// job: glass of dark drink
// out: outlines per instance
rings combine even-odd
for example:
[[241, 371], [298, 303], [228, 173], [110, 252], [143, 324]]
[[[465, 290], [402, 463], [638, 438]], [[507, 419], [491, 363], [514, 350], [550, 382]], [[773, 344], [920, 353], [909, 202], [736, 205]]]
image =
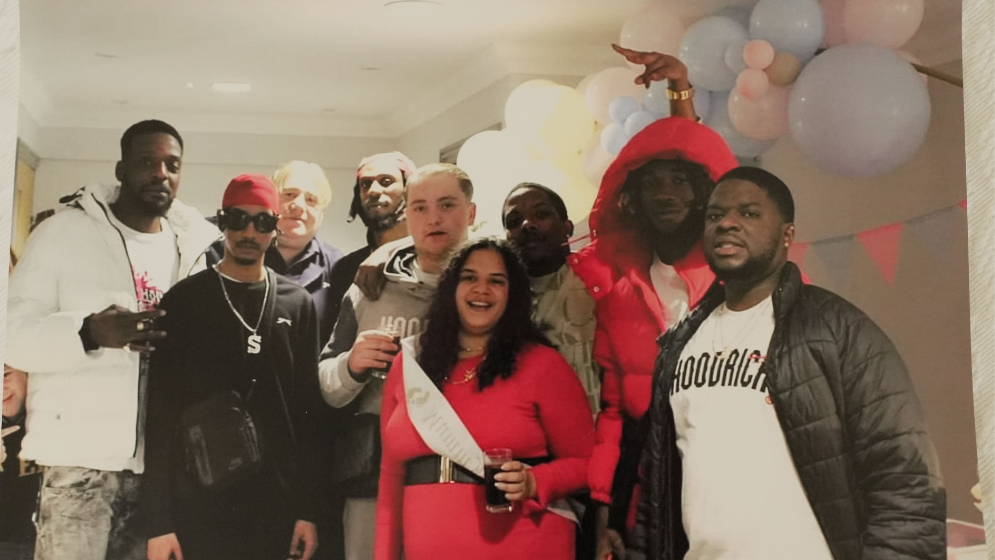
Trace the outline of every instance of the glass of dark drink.
[[496, 487], [495, 475], [501, 472], [502, 465], [513, 460], [511, 449], [490, 449], [485, 452], [485, 496], [486, 510], [491, 513], [504, 513], [511, 512], [513, 508], [513, 504], [508, 500], [504, 492]]
[[[394, 327], [387, 327], [381, 330], [383, 333], [394, 336], [392, 341], [398, 348], [398, 350], [393, 352], [387, 352], [393, 356], [396, 356], [400, 349], [400, 333]], [[371, 369], [371, 374], [374, 378], [386, 380], [388, 372], [390, 368], [390, 364], [389, 364], [384, 368]]]

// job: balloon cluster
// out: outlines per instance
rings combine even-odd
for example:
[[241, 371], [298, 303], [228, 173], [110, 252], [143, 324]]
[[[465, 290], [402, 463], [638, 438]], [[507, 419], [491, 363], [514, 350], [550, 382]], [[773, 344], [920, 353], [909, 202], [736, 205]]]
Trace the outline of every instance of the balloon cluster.
[[532, 80], [522, 84], [512, 91], [505, 105], [505, 129], [500, 131], [485, 131], [471, 137], [461, 146], [456, 163], [469, 175], [474, 184], [474, 201], [477, 207], [477, 233], [483, 235], [499, 235], [503, 233], [502, 221], [503, 201], [514, 186], [523, 182], [537, 182], [555, 190], [564, 199], [570, 218], [578, 222], [588, 216], [598, 189], [585, 175], [582, 157], [595, 134], [595, 120], [589, 111], [583, 96], [574, 89], [546, 80]]
[[[720, 133], [738, 157], [756, 159], [787, 133], [810, 160], [829, 172], [845, 175], [874, 175], [889, 172], [909, 160], [923, 143], [930, 120], [930, 103], [924, 80], [909, 63], [918, 61], [899, 50], [916, 32], [923, 18], [923, 0], [659, 0], [630, 18], [621, 30], [620, 45], [639, 51], [677, 55], [687, 67], [689, 81], [695, 86], [694, 109], [703, 122]], [[604, 172], [627, 141], [653, 121], [671, 114], [666, 81], [654, 82], [647, 88], [634, 83], [645, 67], [632, 64], [604, 69], [587, 77], [574, 89], [545, 80], [526, 81], [511, 93], [505, 107], [505, 130], [481, 132], [464, 142], [456, 161], [474, 180], [480, 234], [500, 234], [503, 198], [520, 182], [538, 182], [556, 190], [566, 202], [571, 218], [578, 223], [588, 216]], [[697, 9], [706, 4], [728, 6], [687, 20], [689, 5]]]
[[[898, 49], [915, 34], [923, 18], [923, 0], [758, 0], [751, 9], [739, 2], [703, 17], [699, 12], [692, 22], [681, 18], [681, 0], [665, 0], [634, 14], [621, 29], [620, 45], [637, 50], [676, 54], [687, 67], [689, 80], [695, 87], [695, 110], [705, 123], [720, 133], [738, 157], [757, 158], [769, 149], [780, 137], [790, 134], [805, 155], [825, 170], [842, 175], [874, 175], [891, 171], [910, 159], [926, 137], [931, 109], [924, 81], [909, 63], [917, 60]], [[600, 126], [600, 145], [605, 154], [616, 154], [634, 134], [656, 119], [670, 115], [665, 82], [654, 82], [648, 90], [632, 84], [639, 71], [619, 67], [606, 70], [585, 79], [580, 88]]]

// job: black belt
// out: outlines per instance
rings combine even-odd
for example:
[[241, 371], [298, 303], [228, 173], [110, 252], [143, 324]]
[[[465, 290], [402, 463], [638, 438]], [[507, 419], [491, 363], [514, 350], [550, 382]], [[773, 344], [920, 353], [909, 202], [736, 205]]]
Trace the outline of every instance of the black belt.
[[[469, 470], [454, 462], [449, 458], [436, 455], [429, 455], [410, 460], [406, 463], [405, 478], [405, 485], [411, 485], [445, 483], [484, 484], [484, 479], [477, 476]], [[514, 459], [531, 466], [535, 466], [550, 461], [549, 457], [536, 458]]]

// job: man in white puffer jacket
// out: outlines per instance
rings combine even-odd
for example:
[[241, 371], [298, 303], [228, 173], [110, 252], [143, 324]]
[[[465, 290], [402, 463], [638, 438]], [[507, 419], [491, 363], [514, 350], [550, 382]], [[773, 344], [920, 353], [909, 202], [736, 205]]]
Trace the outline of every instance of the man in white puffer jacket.
[[36, 559], [66, 560], [145, 559], [145, 540], [132, 531], [140, 475], [143, 470], [143, 435], [147, 357], [164, 333], [155, 328], [156, 307], [164, 292], [178, 280], [204, 268], [204, 253], [221, 233], [196, 210], [175, 200], [182, 161], [182, 139], [172, 126], [153, 120], [134, 124], [121, 138], [121, 160], [115, 169], [120, 186], [90, 185], [61, 201], [66, 205], [33, 232], [9, 284], [6, 363], [30, 374], [26, 427], [21, 456], [45, 467], [40, 500]]

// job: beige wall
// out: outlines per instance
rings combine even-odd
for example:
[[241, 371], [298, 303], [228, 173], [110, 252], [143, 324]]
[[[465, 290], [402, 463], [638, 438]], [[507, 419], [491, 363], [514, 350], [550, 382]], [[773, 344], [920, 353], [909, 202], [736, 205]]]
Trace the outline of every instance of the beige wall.
[[[371, 153], [393, 150], [397, 144], [391, 139], [300, 137], [292, 136], [184, 133], [185, 153], [179, 199], [208, 215], [216, 211], [226, 184], [240, 173], [272, 173], [278, 165], [295, 158], [317, 163], [323, 167], [333, 189], [333, 197], [319, 232], [321, 238], [347, 253], [365, 244], [365, 230], [360, 222], [346, 223], [351, 198], [356, 166], [362, 157]], [[73, 192], [88, 182], [114, 182], [114, 166], [119, 154], [119, 138], [123, 131], [88, 129], [59, 129], [45, 128], [40, 130], [34, 148], [42, 158], [37, 170], [34, 198], [34, 212], [52, 208], [62, 196]]]

